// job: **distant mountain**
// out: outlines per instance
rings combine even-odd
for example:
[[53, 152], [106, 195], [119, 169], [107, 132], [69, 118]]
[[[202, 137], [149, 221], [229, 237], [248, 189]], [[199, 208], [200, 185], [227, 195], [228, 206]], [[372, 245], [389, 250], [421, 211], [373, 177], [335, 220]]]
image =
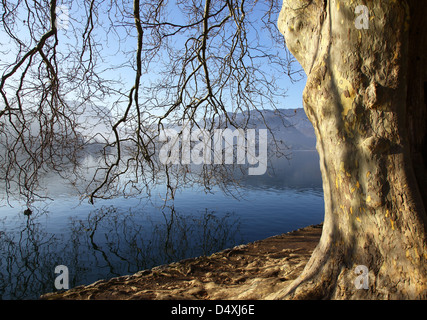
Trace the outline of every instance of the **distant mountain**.
[[[266, 110], [258, 112], [251, 112], [250, 119], [248, 122], [248, 127], [258, 129], [263, 129], [269, 127], [274, 135], [275, 141], [280, 141], [288, 148], [292, 150], [315, 150], [316, 143], [316, 139], [313, 126], [307, 117], [303, 108], [299, 108], [295, 109], [288, 109]], [[238, 113], [240, 114], [228, 114], [235, 119], [237, 124], [244, 122], [247, 118], [247, 114]], [[273, 141], [271, 135], [269, 132], [269, 141]]]

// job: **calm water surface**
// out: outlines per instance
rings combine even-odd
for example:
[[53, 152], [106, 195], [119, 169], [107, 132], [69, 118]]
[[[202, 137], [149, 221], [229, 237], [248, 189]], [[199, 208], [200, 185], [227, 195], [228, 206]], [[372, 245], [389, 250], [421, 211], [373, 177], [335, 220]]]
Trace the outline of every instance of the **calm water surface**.
[[[205, 255], [240, 244], [250, 242], [322, 222], [324, 214], [323, 195], [317, 152], [308, 151], [293, 152], [291, 160], [276, 160], [274, 174], [246, 177], [240, 190], [242, 196], [238, 200], [215, 189], [213, 194], [207, 194], [196, 188], [188, 188], [179, 193], [174, 202], [165, 206], [160, 196], [151, 199], [123, 198], [99, 201], [94, 205], [79, 202], [78, 198], [55, 184], [55, 200], [42, 202], [37, 206], [30, 218], [23, 215], [24, 205], [12, 201], [13, 208], [1, 202], [0, 213], [0, 298], [5, 299], [37, 299], [41, 294], [54, 291], [55, 265], [68, 266], [70, 287], [91, 283], [97, 280], [134, 273], [140, 270], [190, 257]], [[159, 186], [158, 195], [163, 190]]]

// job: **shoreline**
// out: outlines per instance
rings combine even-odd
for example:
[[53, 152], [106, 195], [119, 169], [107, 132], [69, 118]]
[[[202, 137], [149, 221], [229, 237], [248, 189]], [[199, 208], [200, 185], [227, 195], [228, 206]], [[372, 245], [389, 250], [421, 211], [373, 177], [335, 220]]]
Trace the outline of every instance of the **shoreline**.
[[322, 224], [309, 226], [286, 233], [220, 251], [209, 256], [191, 258], [141, 271], [134, 274], [104, 280], [100, 280], [88, 285], [81, 285], [62, 292], [53, 292], [42, 295], [39, 299], [46, 300], [64, 299], [69, 300], [126, 300], [130, 299], [157, 300], [249, 300], [274, 299], [275, 293], [289, 285], [303, 270], [319, 240], [322, 230]]

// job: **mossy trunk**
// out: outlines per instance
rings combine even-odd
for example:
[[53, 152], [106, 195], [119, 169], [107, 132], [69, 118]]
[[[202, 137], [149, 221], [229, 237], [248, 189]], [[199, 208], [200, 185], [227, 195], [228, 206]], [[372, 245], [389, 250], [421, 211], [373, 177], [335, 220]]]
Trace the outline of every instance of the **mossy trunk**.
[[[280, 31], [284, 34], [288, 47], [301, 64], [308, 76], [303, 98], [305, 110], [315, 129], [324, 189], [325, 217], [321, 240], [304, 271], [296, 281], [284, 291], [277, 293], [277, 298], [387, 299], [427, 299], [427, 250], [426, 233], [427, 183], [426, 176], [427, 108], [426, 104], [427, 70], [426, 55], [422, 50], [427, 47], [427, 8], [422, 1], [365, 1], [369, 16], [367, 30], [355, 25], [357, 1], [329, 0], [284, 0], [278, 23]], [[355, 269], [360, 265], [367, 266], [368, 276], [360, 278]], [[367, 280], [365, 288], [358, 286], [359, 279]]]

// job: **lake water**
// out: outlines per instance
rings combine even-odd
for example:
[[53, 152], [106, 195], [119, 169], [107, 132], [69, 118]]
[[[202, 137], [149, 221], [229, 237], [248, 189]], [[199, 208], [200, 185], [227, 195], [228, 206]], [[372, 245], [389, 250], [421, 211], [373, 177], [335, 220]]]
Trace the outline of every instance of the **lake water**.
[[324, 211], [323, 196], [318, 154], [314, 151], [293, 151], [291, 161], [284, 159], [275, 161], [275, 173], [261, 176], [247, 176], [238, 190], [242, 197], [237, 199], [214, 189], [212, 194], [207, 194], [196, 188], [187, 188], [178, 193], [173, 203], [164, 204], [161, 198], [120, 198], [99, 201], [94, 205], [79, 202], [77, 197], [57, 188], [54, 201], [41, 202], [31, 216], [23, 216], [23, 205], [12, 201], [13, 209], [1, 202], [0, 213], [0, 298], [5, 299], [36, 299], [43, 293], [55, 291], [54, 282], [57, 275], [53, 272], [58, 264], [68, 266], [70, 287], [116, 276], [131, 274], [141, 270], [191, 257], [206, 255], [237, 245], [262, 239], [323, 221]]

